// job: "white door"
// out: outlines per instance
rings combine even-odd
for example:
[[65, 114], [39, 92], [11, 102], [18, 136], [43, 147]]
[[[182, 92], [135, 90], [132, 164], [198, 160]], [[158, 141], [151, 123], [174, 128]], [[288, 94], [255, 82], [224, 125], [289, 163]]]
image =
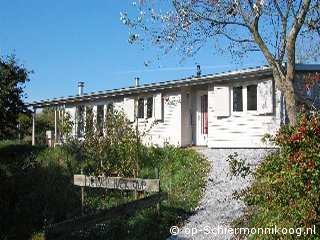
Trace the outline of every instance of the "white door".
[[208, 92], [206, 91], [198, 91], [197, 94], [197, 112], [196, 110], [197, 120], [196, 129], [197, 129], [196, 133], [197, 136], [196, 141], [196, 145], [201, 146], [207, 145], [208, 131]]

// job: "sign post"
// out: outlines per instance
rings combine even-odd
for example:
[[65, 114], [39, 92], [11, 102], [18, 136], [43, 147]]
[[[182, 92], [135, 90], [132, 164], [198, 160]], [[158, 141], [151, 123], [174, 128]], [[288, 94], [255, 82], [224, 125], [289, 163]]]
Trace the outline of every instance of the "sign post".
[[[81, 186], [81, 214], [84, 215], [84, 186]], [[83, 174], [83, 169], [81, 169], [81, 174]]]
[[[155, 168], [155, 171], [156, 179], [159, 179], [159, 168]], [[158, 202], [156, 206], [158, 215], [159, 215], [160, 211], [160, 203]], [[159, 182], [159, 187], [158, 185], [159, 191], [160, 193], [160, 180]]]

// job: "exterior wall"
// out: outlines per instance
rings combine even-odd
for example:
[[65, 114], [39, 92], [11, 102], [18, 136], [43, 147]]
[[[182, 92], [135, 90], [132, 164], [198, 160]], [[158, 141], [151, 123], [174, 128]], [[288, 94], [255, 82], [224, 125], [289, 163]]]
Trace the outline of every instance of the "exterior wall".
[[[272, 93], [273, 102], [272, 100], [273, 108], [272, 113], [264, 114], [260, 114], [256, 111], [247, 111], [247, 104], [245, 95], [246, 93], [246, 89], [243, 90], [243, 112], [232, 112], [232, 88], [236, 85], [232, 84], [233, 85], [228, 85], [230, 90], [229, 101], [230, 114], [227, 116], [215, 116], [214, 110], [214, 104], [220, 104], [217, 100], [214, 103], [210, 97], [213, 93], [213, 86], [209, 86], [208, 96], [209, 94], [208, 119], [208, 147], [213, 148], [241, 148], [264, 147], [273, 147], [266, 144], [261, 141], [262, 137], [267, 133], [273, 133], [280, 127], [281, 117], [281, 96], [280, 92], [273, 89]], [[240, 85], [247, 84], [242, 82]], [[260, 81], [256, 81], [257, 84]], [[254, 82], [250, 82], [251, 85]]]
[[[142, 140], [144, 144], [149, 145], [153, 145], [164, 146], [164, 144], [169, 144], [177, 146], [182, 146], [187, 143], [182, 143], [181, 118], [182, 111], [181, 110], [181, 104], [182, 100], [181, 93], [176, 91], [177, 92], [170, 92], [162, 94], [162, 120], [157, 120], [153, 117], [148, 119], [143, 117], [143, 119], [139, 118], [138, 121], [139, 131], [143, 136]], [[104, 111], [106, 114], [107, 104], [113, 103], [114, 109], [119, 110], [125, 111], [125, 106], [124, 97], [119, 98], [114, 98], [99, 100], [92, 102], [82, 103], [82, 105], [89, 106], [87, 105], [93, 106], [93, 112], [95, 118], [97, 109], [96, 111], [98, 105], [104, 105]], [[77, 105], [76, 104], [72, 105], [65, 106], [65, 111], [70, 114], [72, 120], [74, 124], [72, 134], [75, 138], [77, 136], [76, 109]], [[191, 143], [191, 132], [189, 137], [186, 136], [186, 139], [189, 138], [188, 144]], [[138, 97], [152, 96], [152, 94], [145, 94]], [[132, 124], [133, 128], [137, 125], [135, 120]], [[184, 117], [187, 118], [183, 121], [188, 121], [187, 116]], [[146, 112], [146, 105], [145, 107], [145, 114]], [[186, 94], [183, 95], [186, 97]]]
[[70, 114], [71, 120], [73, 123], [72, 135], [73, 137], [77, 137], [77, 115], [76, 110], [77, 106], [81, 105], [88, 106], [92, 106], [93, 108], [93, 113], [94, 119], [96, 118], [97, 106], [100, 105], [104, 105], [104, 112], [106, 113], [107, 106], [109, 103], [113, 103], [115, 109], [119, 110], [120, 109], [121, 109], [123, 98], [116, 98], [112, 99], [102, 99], [92, 102], [86, 102], [79, 104], [66, 105], [65, 108], [65, 112], [69, 114]]
[[[150, 88], [141, 88], [124, 95], [126, 91], [117, 90], [113, 98], [107, 94], [102, 98], [92, 98], [92, 102], [74, 103], [79, 100], [83, 101], [90, 98], [73, 98], [35, 103], [33, 107], [50, 106], [57, 107], [61, 114], [64, 108], [65, 112], [69, 113], [74, 124], [72, 131], [73, 136], [77, 137], [76, 109], [77, 105], [93, 105], [93, 113], [96, 118], [98, 105], [104, 105], [105, 114], [108, 104], [112, 101], [114, 109], [124, 111], [128, 116], [129, 121], [135, 126], [135, 98], [153, 96], [153, 107], [161, 111], [153, 112], [153, 117], [140, 119], [138, 125], [140, 131], [145, 133], [143, 140], [145, 144], [162, 146], [166, 143], [178, 146], [186, 146], [197, 143], [197, 135], [199, 108], [197, 94], [204, 90], [208, 95], [208, 137], [205, 141], [210, 148], [234, 148], [271, 147], [261, 142], [261, 138], [267, 133], [273, 134], [282, 123], [286, 123], [285, 102], [280, 92], [275, 89], [274, 83], [270, 85], [271, 79], [261, 79], [246, 81], [245, 76], [264, 78], [270, 77], [270, 73], [263, 73], [264, 69], [261, 68], [263, 75], [256, 75], [241, 73], [232, 73], [229, 78], [224, 74], [212, 77], [212, 86], [210, 82], [210, 77], [206, 76], [201, 79], [189, 79], [184, 86], [190, 86], [180, 88], [176, 81], [162, 86], [161, 84]], [[320, 80], [319, 65], [306, 65], [296, 69], [295, 90], [312, 104], [312, 110], [320, 107]], [[261, 84], [263, 92], [257, 92], [257, 104], [266, 108], [262, 111], [247, 111], [246, 88], [243, 88], [243, 112], [232, 112], [232, 88], [238, 84], [245, 86], [252, 83]], [[217, 86], [221, 86], [218, 95], [216, 92]], [[67, 105], [56, 106], [63, 103], [67, 102]]]
[[[228, 85], [230, 89], [229, 100], [230, 106], [230, 115], [222, 117], [216, 116], [213, 109], [215, 104], [221, 103], [221, 99], [213, 99], [209, 97], [213, 94], [214, 85], [180, 89], [162, 93], [162, 120], [159, 121], [154, 118], [148, 118], [138, 119], [139, 130], [143, 136], [143, 143], [147, 145], [153, 145], [162, 146], [167, 143], [177, 146], [189, 146], [196, 142], [196, 120], [195, 112], [197, 111], [196, 96], [197, 91], [201, 90], [208, 89], [208, 147], [213, 148], [235, 148], [270, 147], [261, 141], [262, 137], [267, 133], [274, 133], [280, 125], [283, 109], [281, 95], [279, 91], [273, 91], [273, 111], [269, 114], [260, 114], [256, 112], [246, 111], [246, 102], [244, 97], [243, 106], [243, 113], [232, 112], [232, 87], [235, 85]], [[120, 110], [125, 110], [125, 104], [124, 97], [119, 98], [112, 98], [83, 104], [94, 106], [93, 110], [95, 115], [97, 105], [105, 105], [105, 111], [108, 103], [112, 102], [115, 109]], [[66, 106], [66, 110], [75, 122], [76, 116], [76, 105], [71, 106]], [[152, 96], [152, 92], [134, 97], [143, 97]], [[76, 123], [73, 130], [73, 135], [76, 136]], [[131, 126], [135, 127], [136, 122], [134, 121]], [[246, 83], [242, 81], [241, 85]]]
[[187, 146], [192, 145], [192, 130], [191, 115], [192, 111], [191, 106], [191, 99], [192, 95], [191, 94], [190, 89], [186, 89], [182, 91], [181, 96], [181, 146]]
[[182, 146], [181, 123], [181, 92], [173, 92], [169, 93], [162, 93], [163, 103], [163, 119], [160, 121], [156, 121], [153, 119], [139, 119], [139, 131], [146, 133], [143, 139], [143, 143], [147, 145], [156, 145], [161, 147], [167, 144], [178, 146]]

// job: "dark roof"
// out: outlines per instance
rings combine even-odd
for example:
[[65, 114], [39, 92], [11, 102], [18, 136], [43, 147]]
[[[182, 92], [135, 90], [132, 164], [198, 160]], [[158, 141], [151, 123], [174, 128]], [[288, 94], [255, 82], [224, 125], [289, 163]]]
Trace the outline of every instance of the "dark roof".
[[[232, 71], [222, 72], [213, 74], [203, 75], [199, 77], [193, 76], [186, 78], [175, 80], [165, 81], [124, 88], [93, 92], [91, 93], [84, 93], [83, 95], [79, 95], [36, 101], [27, 104], [29, 107], [40, 108], [52, 106], [56, 106], [65, 104], [69, 104], [77, 102], [90, 101], [102, 98], [135, 94], [138, 93], [149, 92], [173, 88], [186, 86], [199, 85], [208, 83], [213, 82], [220, 82], [232, 80], [236, 81], [239, 80], [262, 78], [272, 77], [272, 73], [270, 67], [266, 66], [259, 66], [255, 67]], [[320, 71], [320, 65], [297, 65], [296, 69], [302, 71], [302, 70], [311, 71]]]

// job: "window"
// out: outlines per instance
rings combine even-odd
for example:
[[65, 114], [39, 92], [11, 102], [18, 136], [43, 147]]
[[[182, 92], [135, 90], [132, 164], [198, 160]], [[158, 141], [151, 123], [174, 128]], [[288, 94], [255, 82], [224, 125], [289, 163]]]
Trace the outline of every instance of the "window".
[[85, 125], [85, 129], [86, 133], [92, 133], [93, 129], [94, 129], [93, 118], [93, 110], [92, 106], [87, 106], [86, 109], [86, 114]]
[[83, 105], [79, 105], [78, 107], [77, 105], [76, 113], [77, 119], [76, 117], [77, 123], [77, 136], [79, 137], [83, 137], [84, 131], [84, 107]]
[[233, 111], [236, 112], [242, 112], [243, 110], [243, 105], [242, 90], [242, 86], [238, 87], [234, 87], [233, 90]]
[[100, 135], [102, 135], [104, 122], [104, 105], [98, 105], [97, 108], [97, 130]]
[[153, 114], [153, 97], [148, 97], [147, 100], [147, 118], [152, 118]]
[[141, 97], [138, 101], [138, 116], [136, 117], [140, 118], [144, 118], [144, 99], [142, 98]]
[[107, 108], [107, 112], [108, 114], [112, 114], [113, 113], [113, 109], [114, 109], [113, 103], [108, 103]]
[[201, 134], [208, 134], [208, 95], [202, 95], [201, 98], [201, 130]]
[[247, 110], [257, 110], [257, 85], [250, 85], [248, 86], [247, 87]]

